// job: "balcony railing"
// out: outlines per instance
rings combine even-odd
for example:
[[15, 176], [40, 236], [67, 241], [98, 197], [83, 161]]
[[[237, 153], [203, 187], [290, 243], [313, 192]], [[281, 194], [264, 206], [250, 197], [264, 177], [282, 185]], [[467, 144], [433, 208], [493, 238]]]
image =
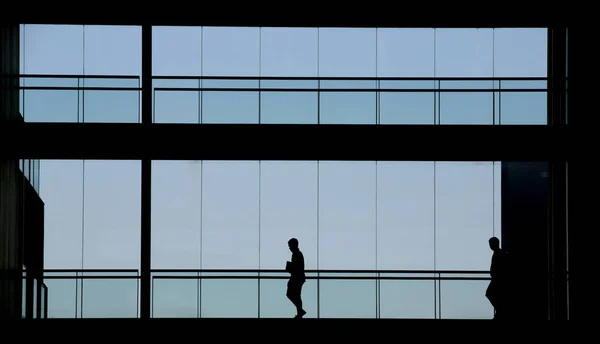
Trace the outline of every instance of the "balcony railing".
[[[507, 124], [547, 124], [547, 78], [315, 78], [155, 76], [153, 80], [153, 123], [277, 124], [369, 124], [378, 125], [411, 124], [429, 125], [450, 124], [502, 125]], [[139, 123], [141, 119], [140, 102], [141, 96], [140, 77], [132, 76], [21, 75], [21, 111], [27, 122]]]
[[[493, 310], [485, 296], [485, 291], [489, 283], [489, 271], [379, 270], [306, 270], [307, 280], [303, 288], [303, 306], [307, 313], [306, 318], [375, 318], [460, 319], [492, 319]], [[289, 275], [284, 270], [152, 270], [152, 318], [292, 318], [296, 310], [286, 296], [286, 285]], [[139, 272], [135, 270], [47, 270], [44, 277], [48, 290], [48, 318], [135, 318], [139, 316]]]

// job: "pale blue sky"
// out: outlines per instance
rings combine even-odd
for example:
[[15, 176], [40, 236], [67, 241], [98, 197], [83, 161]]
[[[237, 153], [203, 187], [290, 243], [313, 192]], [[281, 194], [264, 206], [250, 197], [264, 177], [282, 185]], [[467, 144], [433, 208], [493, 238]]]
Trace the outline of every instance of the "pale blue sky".
[[[153, 165], [152, 220], [152, 268], [175, 269], [281, 269], [289, 256], [286, 242], [291, 236], [299, 238], [308, 269], [438, 269], [487, 270], [491, 255], [486, 239], [500, 232], [500, 162], [279, 162], [155, 161]], [[157, 27], [153, 31], [153, 74], [163, 76], [448, 77], [546, 77], [546, 29], [366, 29]], [[139, 269], [140, 207], [140, 161], [41, 161], [40, 192], [46, 204], [45, 268]], [[59, 26], [26, 25], [22, 27], [22, 73], [30, 74], [141, 75], [141, 27]], [[138, 122], [139, 118], [139, 92], [75, 91], [26, 91], [22, 110], [27, 121]], [[200, 116], [204, 122], [258, 122], [258, 92], [204, 94], [168, 91], [155, 93], [155, 117], [156, 122], [197, 123]], [[501, 101], [492, 102], [492, 93], [443, 93], [440, 97], [441, 123], [498, 123], [500, 102], [503, 123], [545, 124], [545, 94], [503, 93]], [[324, 281], [321, 287], [321, 316], [370, 316], [374, 296], [357, 281]], [[303, 94], [277, 93], [260, 95], [261, 122], [316, 123], [319, 105], [313, 92]], [[321, 94], [320, 122], [353, 123], [374, 123], [377, 114], [375, 93]], [[380, 123], [434, 123], [433, 93], [382, 93], [380, 101]], [[211, 297], [209, 286], [203, 291], [202, 315], [255, 314], [257, 290], [247, 289], [248, 296], [240, 295], [235, 282], [209, 280], [202, 284], [218, 288]], [[398, 284], [403, 298], [389, 297], [381, 316], [433, 316], [432, 282], [405, 282]], [[455, 287], [441, 288], [448, 303], [460, 296], [459, 304], [442, 307], [449, 316], [488, 317], [491, 311], [483, 295], [487, 283], [458, 281]], [[164, 315], [196, 316], [196, 280], [158, 280], [167, 291], [155, 301], [155, 310]], [[261, 297], [261, 313], [287, 317], [292, 310], [281, 289]], [[366, 295], [364, 303], [345, 311], [342, 290], [352, 291]], [[136, 80], [86, 80], [84, 85], [137, 87]], [[198, 80], [156, 81], [158, 87], [198, 87]], [[244, 305], [222, 308], [228, 286], [232, 287]], [[132, 297], [121, 286], [110, 298], [117, 305], [131, 304]], [[385, 84], [381, 88], [432, 88], [433, 84]], [[490, 80], [482, 86], [469, 81], [451, 86], [459, 88], [495, 87]], [[316, 290], [307, 283], [305, 299], [316, 300]], [[261, 292], [278, 285], [284, 281], [265, 280]], [[414, 145], [445, 144], [434, 138], [426, 138]], [[541, 83], [514, 84], [502, 88], [537, 87]], [[60, 80], [59, 86], [77, 86], [77, 79]], [[310, 87], [295, 82], [266, 87]], [[72, 308], [66, 303], [54, 312], [69, 314]], [[49, 81], [27, 80], [24, 85], [47, 85]], [[106, 308], [107, 314], [126, 312], [123, 307]], [[232, 137], [215, 144], [244, 144]], [[330, 87], [370, 87], [348, 82]], [[85, 302], [101, 308], [105, 298]]]

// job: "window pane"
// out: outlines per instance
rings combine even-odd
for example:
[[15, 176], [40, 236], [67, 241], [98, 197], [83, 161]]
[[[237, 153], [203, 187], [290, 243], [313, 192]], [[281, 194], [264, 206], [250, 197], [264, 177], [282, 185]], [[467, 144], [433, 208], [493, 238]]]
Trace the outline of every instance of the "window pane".
[[[257, 269], [259, 262], [259, 184], [259, 170], [257, 161], [203, 161], [202, 184], [203, 195], [202, 204], [202, 269]], [[223, 282], [219, 281], [214, 283], [231, 283], [231, 279]], [[241, 281], [239, 285], [245, 285], [246, 281]]]
[[182, 27], [152, 26], [152, 74], [164, 76], [187, 76], [189, 75], [198, 76], [202, 74], [202, 27]]
[[[378, 162], [377, 167], [377, 268], [384, 270], [401, 270], [414, 269], [419, 270], [434, 269], [434, 171], [432, 162]], [[394, 285], [406, 286], [405, 281], [392, 281]]]
[[243, 279], [214, 279], [203, 279], [201, 286], [201, 316], [204, 318], [210, 318], [214, 317], [223, 318], [258, 318], [258, 287], [257, 274], [243, 273], [232, 273], [220, 274], [212, 273], [207, 276], [219, 277], [224, 275], [231, 276], [250, 276], [255, 278]]
[[[265, 273], [261, 276], [285, 276], [284, 279], [262, 279], [260, 285], [260, 318], [293, 318], [297, 313], [295, 306], [290, 302], [286, 295], [288, 279], [289, 274]], [[306, 312], [303, 318], [316, 318], [318, 314], [317, 295], [317, 279], [307, 279], [302, 287], [301, 294], [303, 303], [302, 307]], [[306, 277], [315, 277], [317, 273], [307, 273]]]
[[140, 264], [141, 178], [141, 161], [130, 160], [114, 161], [89, 160], [84, 162], [84, 258], [83, 268], [88, 269], [140, 269]]
[[[79, 105], [81, 101], [79, 97], [79, 93], [76, 89], [70, 90], [46, 89], [26, 89], [21, 92], [23, 106], [21, 110], [26, 122], [78, 122], [80, 117], [79, 110]], [[21, 81], [22, 86], [29, 87], [46, 87], [50, 88], [59, 87], [71, 87], [75, 88], [80, 86], [78, 78], [22, 78]]]
[[259, 44], [260, 34], [259, 28], [255, 27], [204, 27], [202, 41], [203, 46], [202, 69], [203, 76], [259, 76], [260, 68], [259, 58], [260, 48]]
[[[137, 318], [138, 314], [138, 296], [139, 280], [134, 278], [108, 279], [82, 279], [82, 286], [83, 290], [82, 295], [82, 318]], [[110, 274], [115, 275], [115, 273]]]
[[[377, 311], [377, 294], [376, 281], [368, 279], [324, 279], [320, 281], [320, 318], [375, 318]], [[334, 274], [321, 274], [321, 276], [338, 277], [375, 277], [375, 274], [354, 274], [350, 275]], [[346, 250], [338, 252], [350, 251], [347, 248]]]
[[[442, 280], [440, 284], [441, 292], [440, 304], [441, 318], [446, 319], [492, 319], [494, 315], [494, 310], [485, 295], [486, 290], [490, 281], [482, 280]], [[483, 277], [481, 276], [471, 276], [474, 277]]]
[[[41, 181], [40, 197], [44, 200], [44, 269], [82, 269], [83, 213], [83, 160], [42, 160], [40, 164], [41, 171], [40, 175]], [[49, 290], [49, 300], [54, 300], [53, 296], [54, 290]]]
[[443, 270], [488, 270], [491, 257], [491, 251], [488, 244], [488, 240], [494, 233], [494, 181], [495, 175], [492, 162], [436, 162], [436, 269]]
[[[458, 90], [440, 92], [439, 124], [477, 124], [481, 125], [494, 123], [494, 82], [490, 80], [488, 81], [440, 81], [440, 89]], [[457, 91], [461, 89], [470, 89], [477, 90], [481, 89], [490, 91], [475, 91], [471, 92], [465, 91]]]
[[547, 47], [548, 37], [547, 28], [501, 28], [494, 30], [495, 48], [495, 62], [494, 64], [496, 77], [547, 77]]
[[[380, 285], [380, 318], [404, 318], [427, 319], [432, 319], [436, 317], [435, 307], [436, 303], [434, 280], [393, 280], [381, 280]], [[382, 277], [417, 277], [421, 278], [432, 277], [434, 274], [386, 274]]]
[[440, 29], [435, 29], [435, 45], [436, 49], [435, 60], [435, 77], [492, 77], [494, 72], [494, 38], [492, 29], [477, 29], [467, 28], [453, 29], [444, 28]]
[[[375, 226], [376, 208], [375, 162], [319, 162], [319, 269], [352, 269], [376, 269], [376, 239]], [[353, 281], [350, 285], [355, 286], [362, 285]], [[353, 252], [350, 256], [339, 252]]]
[[141, 75], [141, 26], [103, 26], [87, 25], [84, 27], [85, 47], [85, 75]]
[[[500, 124], [539, 124], [543, 125], [547, 124], [548, 113], [547, 110], [547, 99], [548, 93], [544, 92], [502, 92], [500, 98]], [[503, 89], [547, 89], [547, 81], [518, 80], [504, 80], [501, 85]]]
[[324, 77], [376, 77], [376, 30], [369, 28], [319, 28], [319, 76]]
[[84, 70], [83, 51], [83, 26], [79, 25], [40, 25], [24, 24], [22, 33], [24, 46], [23, 50], [22, 71], [27, 74], [51, 74], [82, 75]]
[[377, 34], [377, 77], [434, 77], [434, 30], [430, 28], [423, 29], [419, 28], [379, 28]]
[[[200, 123], [201, 117], [200, 106], [202, 93], [197, 90], [201, 85], [201, 81], [196, 79], [160, 79], [152, 81], [155, 87], [153, 98], [154, 106], [153, 123]], [[164, 90], [174, 88], [197, 89], [195, 90]]]
[[[261, 92], [260, 105], [261, 106], [260, 119], [261, 123], [276, 124], [318, 124], [318, 81], [314, 80], [263, 80], [261, 83], [261, 89], [281, 89], [284, 91], [265, 91]], [[314, 92], [307, 92], [285, 91], [285, 89], [314, 89]]]
[[[201, 161], [152, 161], [152, 268], [157, 269], [200, 269], [200, 250], [202, 191], [201, 187], [202, 165]], [[177, 286], [181, 286], [184, 282], [168, 280], [161, 280], [162, 285], [166, 285], [172, 282]]]
[[[375, 124], [377, 120], [377, 97], [376, 92], [372, 91], [363, 92], [323, 91], [320, 96], [320, 123], [325, 124]], [[326, 80], [328, 81], [321, 81], [321, 89], [376, 89], [376, 82], [368, 80], [338, 81]]]
[[298, 77], [316, 77], [318, 72], [318, 28], [261, 28], [261, 39], [260, 43], [261, 49], [261, 76]]
[[380, 107], [380, 124], [435, 124], [435, 119], [434, 111], [435, 107], [434, 99], [435, 95], [433, 91], [435, 83], [434, 81], [412, 81], [414, 80], [398, 81], [382, 80], [380, 83], [380, 89], [384, 89], [393, 90], [398, 89], [433, 90], [429, 92], [420, 91], [416, 92], [381, 92], [379, 101]]
[[[258, 80], [202, 80], [202, 87], [214, 89], [216, 88], [223, 89], [223, 91], [203, 91], [201, 96], [202, 108], [201, 118], [203, 123], [233, 123], [237, 124], [244, 123], [258, 123], [259, 115], [259, 94], [258, 90], [259, 84]], [[255, 89], [257, 91], [238, 91], [226, 90], [234, 88]]]
[[[199, 317], [199, 302], [200, 280], [196, 279], [153, 278], [152, 315], [153, 318], [194, 318]], [[162, 276], [195, 276], [199, 273], [186, 273], [182, 272], [174, 273], [166, 273], [162, 272], [156, 274]]]
[[287, 242], [292, 238], [298, 239], [300, 248], [304, 256], [306, 269], [317, 269], [317, 162], [270, 161], [263, 161], [261, 165], [261, 191], [260, 252], [260, 269], [284, 269], [286, 261], [292, 259]]
[[83, 90], [85, 100], [84, 105], [83, 121], [87, 123], [140, 123], [140, 91], [106, 90]]
[[[76, 318], [76, 307], [77, 309], [76, 300], [78, 299], [77, 290], [78, 290], [77, 285], [78, 281], [75, 279], [61, 279], [45, 278], [44, 281], [48, 288], [48, 318]], [[60, 274], [65, 276], [68, 274]]]

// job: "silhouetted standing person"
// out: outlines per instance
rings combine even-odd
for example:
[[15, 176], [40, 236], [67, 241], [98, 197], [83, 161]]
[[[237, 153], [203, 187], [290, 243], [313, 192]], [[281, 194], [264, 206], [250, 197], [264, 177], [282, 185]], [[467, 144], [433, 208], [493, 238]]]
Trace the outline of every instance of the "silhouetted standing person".
[[287, 285], [287, 291], [286, 295], [291, 302], [293, 303], [297, 310], [297, 314], [294, 318], [301, 318], [307, 313], [302, 307], [302, 300], [301, 295], [302, 287], [305, 282], [304, 259], [302, 252], [299, 249], [299, 244], [297, 238], [293, 238], [288, 241], [288, 246], [292, 254], [291, 261], [286, 262], [286, 271], [290, 273], [290, 278]]
[[500, 248], [500, 242], [498, 238], [494, 237], [489, 239], [489, 245], [493, 253], [491, 261], [490, 271], [491, 281], [486, 291], [486, 296], [495, 310], [494, 317], [497, 320], [506, 318], [508, 309], [509, 295], [509, 264], [508, 255], [504, 250]]

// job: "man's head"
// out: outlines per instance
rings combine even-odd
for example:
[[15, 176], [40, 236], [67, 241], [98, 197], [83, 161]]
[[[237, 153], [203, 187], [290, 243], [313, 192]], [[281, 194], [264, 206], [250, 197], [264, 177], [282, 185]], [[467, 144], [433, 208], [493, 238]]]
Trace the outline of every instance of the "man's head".
[[297, 239], [295, 238], [293, 238], [288, 241], [288, 246], [291, 252], [294, 252], [298, 250], [299, 244]]
[[489, 244], [490, 248], [494, 251], [498, 250], [500, 247], [500, 242], [498, 238], [497, 237], [493, 237], [489, 239]]

